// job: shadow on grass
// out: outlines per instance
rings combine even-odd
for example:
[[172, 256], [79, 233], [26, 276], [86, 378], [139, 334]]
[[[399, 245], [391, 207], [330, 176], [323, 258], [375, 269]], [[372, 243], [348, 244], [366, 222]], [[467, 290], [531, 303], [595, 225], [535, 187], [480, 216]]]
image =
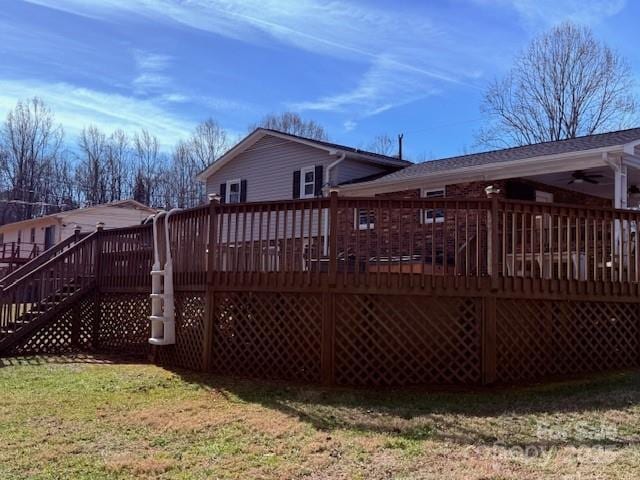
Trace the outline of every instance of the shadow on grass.
[[[518, 387], [500, 387], [469, 390], [431, 391], [419, 389], [382, 390], [378, 391], [306, 386], [246, 379], [237, 379], [173, 369], [185, 382], [194, 383], [222, 394], [231, 402], [249, 402], [273, 409], [312, 425], [317, 430], [329, 432], [336, 429], [391, 435], [406, 440], [434, 439], [467, 445], [491, 445], [497, 442], [505, 448], [527, 446], [549, 448], [558, 446], [591, 447], [600, 445], [614, 448], [640, 444], [640, 411], [633, 411], [636, 427], [626, 431], [626, 425], [610, 418], [617, 412], [640, 406], [640, 371], [630, 371], [596, 375], [568, 381]], [[540, 427], [550, 429], [551, 437], [540, 437], [535, 430]], [[601, 429], [614, 430], [603, 436]], [[603, 418], [609, 412], [613, 412], [608, 419]]]
[[[383, 434], [399, 442], [407, 442], [431, 439], [461, 445], [499, 445], [505, 448], [526, 446], [544, 448], [560, 446], [586, 447], [603, 446], [616, 448], [640, 445], [640, 370], [596, 375], [567, 381], [517, 387], [436, 390], [418, 389], [374, 390], [318, 387], [280, 382], [226, 377], [173, 368], [169, 370], [185, 382], [223, 396], [231, 404], [256, 404], [294, 418], [330, 435], [334, 431], [349, 431], [359, 434]], [[0, 366], [56, 364], [134, 364], [147, 363], [143, 357], [127, 355], [102, 355], [77, 353], [68, 355], [51, 355], [0, 359]], [[549, 438], [536, 433], [540, 426], [557, 435]], [[612, 430], [612, 435], [601, 435], [602, 427]], [[575, 424], [581, 425], [576, 432]]]

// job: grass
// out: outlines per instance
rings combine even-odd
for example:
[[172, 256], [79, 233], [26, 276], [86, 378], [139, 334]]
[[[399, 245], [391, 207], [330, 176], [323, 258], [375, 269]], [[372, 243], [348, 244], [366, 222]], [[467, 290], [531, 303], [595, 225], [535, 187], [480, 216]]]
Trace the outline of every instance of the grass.
[[107, 359], [91, 357], [5, 359], [0, 374], [0, 479], [119, 479], [140, 478], [207, 479], [263, 478], [358, 479], [381, 478], [538, 479], [639, 478], [640, 469], [640, 373], [630, 372], [543, 386], [471, 392], [384, 391], [332, 390], [223, 378], [165, 369], [142, 363], [112, 363]]

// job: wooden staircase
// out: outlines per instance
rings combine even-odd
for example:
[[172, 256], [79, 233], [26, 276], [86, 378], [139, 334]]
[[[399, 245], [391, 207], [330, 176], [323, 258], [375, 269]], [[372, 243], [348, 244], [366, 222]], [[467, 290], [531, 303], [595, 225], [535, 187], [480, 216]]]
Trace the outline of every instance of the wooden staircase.
[[12, 274], [8, 282], [3, 284], [0, 291], [0, 355], [6, 354], [13, 347], [50, 322], [95, 286], [95, 256], [97, 251], [96, 232], [74, 241], [61, 248], [43, 253], [49, 258], [41, 259], [37, 258], [14, 273], [22, 271], [18, 277]]

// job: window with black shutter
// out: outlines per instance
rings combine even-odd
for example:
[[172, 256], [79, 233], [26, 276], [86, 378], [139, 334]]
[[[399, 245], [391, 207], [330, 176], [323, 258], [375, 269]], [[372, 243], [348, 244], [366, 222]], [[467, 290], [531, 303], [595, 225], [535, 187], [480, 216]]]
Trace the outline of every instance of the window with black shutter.
[[295, 199], [300, 198], [301, 188], [300, 190], [301, 184], [301, 170], [297, 170], [293, 172], [293, 185], [292, 189], [293, 193], [293, 198]]

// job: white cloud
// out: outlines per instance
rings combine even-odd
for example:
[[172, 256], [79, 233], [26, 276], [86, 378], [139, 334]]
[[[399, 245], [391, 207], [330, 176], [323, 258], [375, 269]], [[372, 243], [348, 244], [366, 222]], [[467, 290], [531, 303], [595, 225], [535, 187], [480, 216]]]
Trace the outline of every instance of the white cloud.
[[627, 4], [626, 0], [472, 0], [476, 3], [488, 6], [506, 6], [515, 10], [525, 21], [535, 24], [552, 25], [564, 20], [570, 20], [574, 22], [589, 25], [601, 22], [605, 19], [621, 12]]
[[140, 50], [135, 50], [133, 54], [136, 65], [137, 74], [132, 83], [135, 93], [140, 94], [144, 94], [155, 93], [165, 91], [171, 86], [172, 82], [171, 78], [163, 72], [170, 66], [171, 60], [171, 56]]
[[0, 118], [5, 116], [7, 112], [15, 106], [17, 100], [39, 96], [52, 109], [58, 122], [63, 125], [68, 136], [75, 137], [86, 125], [93, 124], [108, 132], [120, 128], [130, 132], [145, 128], [157, 136], [163, 148], [168, 149], [179, 139], [187, 136], [194, 126], [193, 122], [176, 116], [152, 100], [144, 100], [82, 88], [65, 83], [45, 83], [21, 80], [0, 80]]
[[347, 112], [358, 117], [366, 117], [376, 115], [395, 107], [438, 93], [437, 89], [421, 78], [411, 74], [410, 70], [395, 63], [390, 64], [382, 58], [373, 64], [352, 89], [342, 93], [326, 96], [316, 100], [289, 104], [289, 107], [295, 110], [307, 110], [341, 112]]
[[[425, 14], [400, 8], [383, 9], [368, 5], [336, 0], [328, 2], [317, 0], [191, 0], [185, 3], [166, 0], [100, 0], [89, 2], [82, 0], [29, 0], [35, 3], [95, 18], [115, 20], [136, 15], [158, 22], [175, 23], [261, 46], [275, 42], [329, 57], [347, 60], [360, 66], [364, 73], [359, 81], [353, 82], [342, 91], [313, 100], [292, 102], [299, 109], [342, 111], [356, 108], [358, 115], [372, 115], [434, 93], [441, 84], [472, 85], [483, 70], [483, 57], [475, 53], [463, 40], [468, 33], [471, 20], [459, 19], [454, 25], [445, 18], [429, 18]], [[142, 77], [139, 82], [152, 88], [164, 79], [156, 77]], [[339, 75], [340, 71], [329, 74]]]
[[357, 127], [357, 122], [356, 122], [352, 120], [348, 120], [343, 123], [344, 130], [347, 132], [349, 132], [353, 130]]

